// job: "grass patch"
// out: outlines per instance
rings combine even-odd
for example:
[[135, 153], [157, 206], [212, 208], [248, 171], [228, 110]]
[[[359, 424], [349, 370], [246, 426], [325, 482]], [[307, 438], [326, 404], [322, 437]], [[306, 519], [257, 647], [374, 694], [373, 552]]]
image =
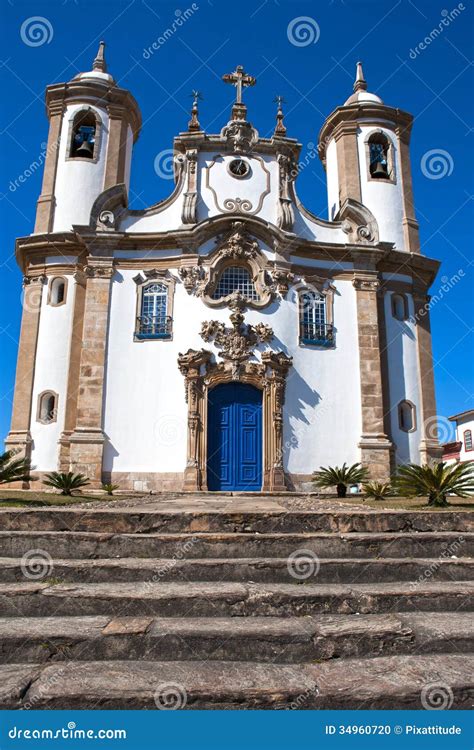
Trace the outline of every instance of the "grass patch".
[[401, 510], [442, 512], [449, 511], [474, 511], [474, 499], [454, 497], [448, 498], [449, 505], [445, 507], [428, 506], [427, 498], [419, 497], [414, 498], [392, 497], [381, 500], [367, 499], [360, 495], [352, 495], [345, 498], [337, 498], [341, 502], [350, 505], [363, 505], [374, 509], [385, 510]]
[[[95, 495], [78, 495], [66, 496], [56, 493], [27, 490], [0, 490], [0, 508], [23, 507], [50, 507], [74, 505], [78, 503], [91, 503], [99, 501], [110, 500], [116, 499], [105, 494]], [[124, 495], [119, 498], [123, 499]]]

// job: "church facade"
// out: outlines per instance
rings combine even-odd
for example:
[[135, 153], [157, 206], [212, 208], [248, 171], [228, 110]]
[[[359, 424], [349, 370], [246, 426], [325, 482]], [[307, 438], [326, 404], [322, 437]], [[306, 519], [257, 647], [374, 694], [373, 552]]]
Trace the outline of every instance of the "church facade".
[[261, 138], [248, 117], [244, 91], [256, 81], [240, 67], [223, 78], [237, 91], [230, 118], [217, 135], [202, 131], [196, 95], [187, 131], [175, 137], [173, 155], [175, 187], [170, 197], [144, 210], [129, 209], [127, 198], [133, 147], [141, 128], [140, 110], [131, 93], [117, 86], [107, 71], [102, 43], [91, 71], [47, 88], [46, 103], [50, 126], [47, 155], [34, 233], [17, 241], [17, 259], [25, 277], [22, 324], [11, 430], [5, 443], [30, 455], [38, 476], [53, 470], [82, 472], [97, 486], [110, 481], [127, 490], [204, 490], [281, 491], [302, 488], [318, 467], [362, 461], [375, 479], [386, 479], [398, 462], [424, 462], [439, 455], [434, 422], [436, 416], [427, 294], [439, 264], [421, 254], [413, 203], [409, 150], [412, 116], [370, 94], [359, 63], [353, 94], [327, 118], [320, 131], [318, 151], [326, 170], [329, 220], [319, 219], [298, 200], [295, 184], [298, 172], [306, 166], [300, 143], [287, 135], [280, 99], [278, 105], [273, 137]]

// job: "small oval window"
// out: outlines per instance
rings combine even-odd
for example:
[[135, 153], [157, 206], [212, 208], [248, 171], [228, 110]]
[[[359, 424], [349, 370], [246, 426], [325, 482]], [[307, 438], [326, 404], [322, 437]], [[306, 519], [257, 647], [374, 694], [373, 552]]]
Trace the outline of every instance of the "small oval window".
[[51, 392], [45, 392], [39, 396], [38, 413], [38, 420], [44, 424], [47, 424], [56, 421], [57, 411], [57, 399], [55, 394]]
[[407, 316], [407, 304], [406, 299], [403, 295], [399, 294], [392, 294], [392, 314], [396, 319], [401, 321], [406, 320]]
[[65, 302], [66, 292], [66, 281], [62, 278], [57, 278], [52, 280], [50, 290], [50, 305], [57, 306]]
[[407, 401], [402, 401], [399, 405], [399, 426], [402, 431], [406, 432], [410, 432], [415, 430], [415, 407], [411, 402]]

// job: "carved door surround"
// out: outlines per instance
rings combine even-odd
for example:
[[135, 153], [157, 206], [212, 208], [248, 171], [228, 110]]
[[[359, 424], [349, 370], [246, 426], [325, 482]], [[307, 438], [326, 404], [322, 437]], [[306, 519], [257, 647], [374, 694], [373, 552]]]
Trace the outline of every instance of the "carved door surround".
[[242, 313], [235, 311], [231, 314], [232, 329], [227, 328], [222, 322], [214, 321], [203, 323], [201, 335], [205, 341], [215, 340], [216, 345], [223, 349], [218, 355], [225, 361], [215, 362], [211, 351], [204, 349], [198, 351], [190, 349], [184, 354], [178, 355], [178, 366], [185, 379], [185, 391], [188, 408], [187, 458], [183, 490], [207, 490], [207, 440], [208, 392], [221, 383], [238, 382], [252, 385], [262, 391], [263, 442], [263, 480], [262, 491], [286, 491], [286, 486], [283, 465], [283, 408], [287, 375], [293, 359], [283, 352], [263, 351], [260, 356], [260, 361], [249, 361], [255, 354], [254, 349], [260, 343], [269, 340], [273, 335], [271, 328], [260, 323], [255, 326], [245, 325]]

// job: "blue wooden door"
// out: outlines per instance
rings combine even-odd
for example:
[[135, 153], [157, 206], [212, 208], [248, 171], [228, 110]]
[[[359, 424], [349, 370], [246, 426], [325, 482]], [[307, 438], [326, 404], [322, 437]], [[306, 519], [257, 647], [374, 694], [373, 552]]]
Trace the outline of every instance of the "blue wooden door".
[[208, 490], [260, 490], [262, 486], [262, 392], [247, 384], [230, 383], [217, 386], [209, 392], [208, 403], [208, 457], [207, 468]]

